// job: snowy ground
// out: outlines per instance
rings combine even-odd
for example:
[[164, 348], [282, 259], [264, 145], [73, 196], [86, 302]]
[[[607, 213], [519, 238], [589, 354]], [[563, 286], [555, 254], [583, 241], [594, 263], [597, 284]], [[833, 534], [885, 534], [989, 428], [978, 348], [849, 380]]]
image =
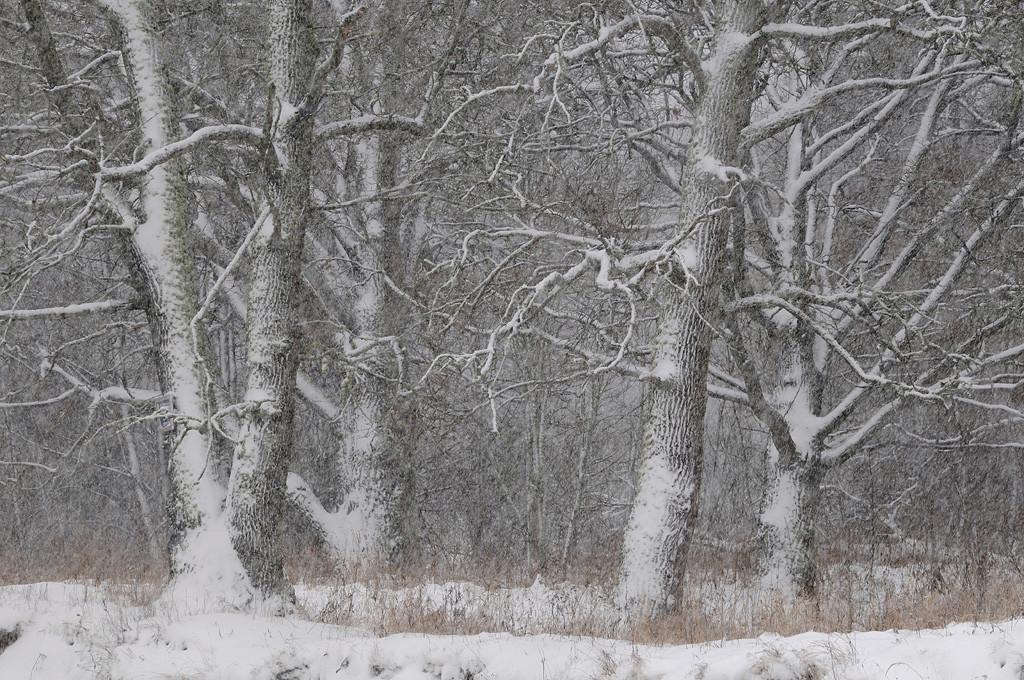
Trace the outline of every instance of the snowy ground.
[[[0, 680], [65, 680], [104, 678], [133, 680], [194, 678], [198, 679], [293, 680], [340, 678], [364, 680], [594, 680], [751, 679], [774, 680], [984, 678], [1024, 678], [1024, 621], [1014, 620], [996, 624], [959, 624], [935, 631], [900, 631], [835, 634], [808, 633], [788, 638], [766, 635], [756, 639], [670, 647], [653, 647], [597, 638], [536, 635], [483, 634], [474, 636], [400, 635], [377, 637], [364, 630], [311, 622], [301, 618], [285, 619], [236, 614], [188, 615], [166, 607], [129, 604], [145, 598], [129, 589], [53, 583], [0, 588], [0, 647], [9, 637], [3, 631], [17, 631], [17, 639], [0, 653]], [[517, 601], [535, 599], [537, 617], [551, 603], [551, 591], [537, 584], [532, 596], [513, 598]], [[442, 597], [465, 597], [466, 586], [433, 586], [423, 591]], [[308, 608], [325, 604], [323, 591], [299, 591]]]

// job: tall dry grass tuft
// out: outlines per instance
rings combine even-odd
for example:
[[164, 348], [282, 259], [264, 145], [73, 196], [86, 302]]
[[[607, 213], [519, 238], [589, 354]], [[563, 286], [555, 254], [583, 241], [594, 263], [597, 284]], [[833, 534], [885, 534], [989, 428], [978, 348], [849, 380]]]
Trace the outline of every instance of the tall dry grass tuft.
[[166, 581], [168, 564], [164, 561], [159, 561], [124, 544], [101, 544], [81, 539], [76, 541], [53, 546], [52, 550], [42, 553], [15, 546], [7, 547], [0, 554], [0, 585], [26, 584], [47, 581], [77, 581], [123, 583], [133, 582], [158, 584]]

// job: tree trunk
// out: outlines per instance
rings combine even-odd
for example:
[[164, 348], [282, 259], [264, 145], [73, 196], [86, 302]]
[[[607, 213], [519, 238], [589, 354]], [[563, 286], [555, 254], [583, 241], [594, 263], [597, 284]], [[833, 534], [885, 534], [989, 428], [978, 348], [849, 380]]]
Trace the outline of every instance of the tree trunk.
[[308, 92], [316, 53], [309, 0], [273, 0], [268, 12], [268, 131], [270, 138], [264, 161], [265, 197], [272, 215], [252, 241], [247, 322], [247, 388], [229, 487], [229, 521], [231, 541], [254, 588], [270, 603], [286, 609], [294, 600], [293, 590], [284, 573], [281, 534], [289, 462], [292, 448], [299, 332], [294, 301], [299, 299], [303, 243], [308, 212], [314, 99]]
[[673, 264], [676, 269], [662, 285], [662, 310], [654, 345], [645, 430], [639, 464], [636, 496], [626, 531], [620, 585], [620, 600], [628, 609], [654, 611], [672, 610], [681, 581], [697, 515], [707, 394], [706, 379], [712, 334], [709, 323], [716, 318], [720, 305], [718, 288], [730, 225], [728, 167], [738, 164], [740, 131], [749, 119], [756, 64], [756, 47], [745, 37], [757, 31], [765, 20], [764, 4], [754, 0], [726, 0], [718, 3], [716, 32], [711, 57], [706, 67], [707, 83], [697, 109], [687, 162], [682, 179], [682, 198], [677, 229], [680, 235], [694, 230], [696, 238], [692, 246], [696, 264], [689, 269], [697, 281], [689, 286], [684, 270], [688, 240], [677, 249]]
[[781, 455], [773, 442], [765, 457], [764, 487], [758, 520], [757, 543], [757, 572], [763, 587], [781, 592], [785, 597], [814, 595], [816, 580], [814, 553], [815, 528], [821, 493], [821, 483], [825, 470], [822, 464], [812, 457], [809, 461], [803, 457], [789, 458]]
[[586, 419], [577, 461], [573, 500], [568, 519], [561, 557], [561, 567], [563, 580], [566, 576], [569, 562], [579, 530], [587, 477], [586, 473], [594, 442], [595, 432], [599, 422], [601, 398], [602, 396], [601, 383], [596, 380], [583, 388], [581, 411]]
[[762, 397], [762, 381], [752, 371], [747, 353], [741, 350], [738, 357], [745, 366], [745, 379], [755, 415], [762, 421], [769, 433], [769, 448], [765, 456], [762, 493], [757, 526], [757, 572], [763, 587], [789, 598], [813, 595], [816, 581], [814, 554], [815, 527], [821, 492], [821, 483], [826, 470], [821, 454], [823, 444], [820, 415], [822, 409], [823, 383], [821, 374], [814, 362], [814, 339], [801, 323], [795, 321], [792, 326], [781, 324], [771, 332], [766, 364], [778, 377], [768, 399]]
[[41, 74], [49, 87], [54, 106], [61, 115], [64, 124], [71, 133], [72, 137], [78, 136], [85, 128], [80, 114], [73, 105], [72, 94], [75, 90], [67, 86], [66, 73], [56, 44], [53, 39], [45, 13], [39, 0], [19, 0], [29, 29], [27, 35], [38, 53]]
[[[361, 372], [349, 388], [346, 427], [336, 456], [337, 479], [348, 489], [344, 495], [338, 493], [335, 534], [340, 535], [345, 526], [355, 526], [348, 516], [355, 511], [360, 515], [361, 532], [346, 542], [351, 557], [400, 563], [408, 559], [418, 543], [419, 528], [415, 497], [415, 479], [412, 455], [416, 414], [397, 393], [401, 376], [398, 355], [382, 346], [369, 361], [373, 370]], [[404, 301], [391, 289], [385, 277], [400, 284], [403, 278], [402, 238], [402, 211], [398, 199], [384, 198], [351, 206], [347, 214], [349, 222], [358, 226], [359, 239], [353, 246], [358, 255], [350, 286], [355, 296], [352, 305], [356, 333], [364, 339], [398, 337], [405, 329]], [[396, 184], [401, 150], [398, 141], [381, 132], [358, 142], [351, 142], [345, 174], [347, 199], [369, 196], [392, 189]], [[378, 64], [367, 77], [379, 87]]]
[[545, 456], [547, 416], [547, 393], [541, 389], [534, 397], [534, 412], [531, 419], [526, 486], [526, 561], [528, 569], [541, 571], [545, 569], [547, 562], [545, 527], [545, 507], [546, 503], [544, 477], [546, 470]]
[[[191, 323], [198, 308], [195, 264], [193, 255], [184, 162], [176, 160], [156, 167], [148, 173], [142, 192], [142, 215], [128, 242], [138, 287], [143, 291], [155, 349], [161, 389], [169, 398], [175, 424], [163, 439], [167, 455], [169, 495], [169, 550], [171, 582], [166, 593], [187, 608], [189, 602], [237, 607], [251, 599], [251, 591], [224, 531], [224, 489], [215, 462], [216, 443], [206, 422], [211, 411], [211, 368], [205, 357], [205, 337], [193, 334]], [[111, 9], [123, 33], [125, 64], [137, 102], [142, 144], [159, 149], [174, 140], [177, 127], [173, 106], [161, 74], [158, 42], [145, 2], [119, 4]], [[123, 200], [108, 192], [107, 198], [128, 222], [133, 219]]]
[[[142, 473], [142, 467], [134, 432], [129, 429], [121, 433], [125, 446], [125, 451], [137, 501], [139, 505], [140, 519], [145, 531], [150, 556], [155, 563], [159, 562], [164, 553], [160, 545], [157, 528], [159, 522], [159, 518], [153, 508], [147, 495]], [[123, 419], [127, 419], [132, 415], [127, 405], [123, 405], [121, 410]]]

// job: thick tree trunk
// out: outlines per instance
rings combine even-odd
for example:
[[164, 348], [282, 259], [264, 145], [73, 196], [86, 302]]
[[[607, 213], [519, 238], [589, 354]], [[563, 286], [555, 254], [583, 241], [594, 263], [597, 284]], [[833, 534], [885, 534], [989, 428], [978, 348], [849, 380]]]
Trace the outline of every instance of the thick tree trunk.
[[[639, 465], [636, 496], [626, 531], [620, 586], [620, 601], [631, 610], [671, 610], [681, 581], [697, 514], [707, 394], [706, 379], [712, 333], [710, 325], [720, 306], [718, 286], [730, 227], [728, 167], [738, 165], [740, 131], [749, 119], [756, 64], [756, 48], [747, 38], [765, 22], [765, 7], [759, 0], [728, 0], [718, 3], [717, 25], [711, 59], [706, 63], [707, 83], [696, 112], [687, 164], [684, 170], [678, 227], [679, 233], [695, 232], [691, 258], [684, 250], [692, 241], [684, 241], [673, 263], [678, 269], [662, 285], [662, 309], [655, 341], [645, 429]], [[681, 270], [687, 263], [697, 282], [690, 285]]]
[[[205, 338], [194, 335], [190, 324], [198, 308], [195, 265], [193, 258], [184, 163], [175, 160], [150, 170], [142, 188], [142, 215], [129, 241], [139, 287], [145, 292], [146, 308], [156, 353], [161, 390], [170, 398], [176, 424], [163, 438], [168, 452], [170, 583], [167, 594], [186, 607], [190, 601], [239, 607], [250, 599], [252, 593], [224, 531], [224, 488], [218, 474], [212, 430], [204, 425], [211, 411], [209, 364], [204, 362]], [[113, 5], [112, 10], [123, 31], [126, 68], [136, 97], [143, 144], [156, 149], [174, 140], [177, 125], [161, 72], [158, 40], [150, 22], [148, 3], [140, 2]], [[128, 211], [116, 196], [108, 197], [123, 214]]]
[[357, 528], [358, 532], [344, 541], [348, 548], [344, 551], [349, 561], [380, 560], [391, 562], [400, 559], [412, 541], [411, 532], [403, 521], [407, 514], [414, 514], [414, 509], [403, 507], [403, 499], [413, 496], [405, 491], [404, 483], [409, 477], [409, 471], [401, 455], [403, 443], [397, 437], [397, 429], [390, 427], [395, 416], [394, 388], [378, 377], [368, 376], [361, 384], [353, 388], [349, 398], [350, 410], [345, 416], [346, 432], [337, 453], [337, 476], [347, 489], [334, 511], [331, 531], [340, 536], [344, 527]]
[[[361, 552], [362, 556], [386, 561], [391, 564], [401, 564], [410, 558], [418, 545], [419, 519], [415, 501], [415, 475], [411, 455], [413, 434], [410, 427], [416, 415], [404, 409], [394, 384], [376, 377], [369, 377], [354, 396], [354, 427], [345, 465], [359, 467], [351, 478], [356, 480], [345, 500], [350, 502], [361, 497], [371, 521], [365, 525]], [[394, 366], [388, 365], [380, 368], [384, 372]]]
[[809, 461], [803, 458], [787, 460], [772, 443], [766, 455], [764, 486], [758, 522], [757, 542], [758, 558], [757, 570], [762, 586], [769, 590], [778, 591], [788, 597], [814, 595], [816, 579], [814, 553], [815, 526], [819, 505], [824, 467], [812, 457]]
[[[381, 347], [370, 361], [373, 370], [358, 374], [358, 380], [349, 387], [346, 427], [336, 456], [337, 478], [348, 490], [337, 495], [336, 526], [329, 529], [328, 534], [341, 536], [345, 527], [361, 526], [360, 534], [345, 542], [350, 549], [355, 544], [358, 550], [350, 553], [350, 559], [365, 558], [399, 564], [412, 555], [418, 543], [419, 525], [415, 499], [415, 476], [411, 455], [416, 415], [398, 395], [399, 363], [395, 354]], [[390, 198], [354, 205], [347, 215], [350, 222], [359, 226], [360, 239], [353, 245], [358, 254], [354, 276], [353, 316], [357, 333], [367, 339], [399, 336], [404, 330], [403, 302], [384, 278], [402, 283], [405, 263], [402, 256], [402, 214], [400, 202]], [[396, 185], [400, 154], [400, 144], [385, 133], [351, 144], [345, 179], [348, 199], [389, 191]], [[353, 513], [359, 513], [359, 522], [350, 521]]]
[[231, 541], [252, 584], [262, 597], [285, 608], [295, 598], [290, 584], [284, 573], [281, 535], [288, 469], [292, 447], [299, 332], [294, 301], [299, 299], [303, 243], [309, 207], [309, 181], [314, 101], [307, 95], [316, 53], [309, 0], [276, 0], [270, 3], [268, 18], [268, 56], [270, 145], [265, 156], [266, 197], [272, 216], [252, 242], [247, 323], [247, 407], [242, 416], [229, 487], [229, 521]]
[[[762, 493], [757, 526], [757, 573], [765, 590], [791, 599], [796, 596], [809, 596], [814, 593], [816, 581], [814, 554], [815, 526], [820, 503], [821, 485], [826, 469], [821, 456], [822, 442], [821, 419], [823, 385], [820, 372], [814, 364], [814, 339], [795, 322], [791, 327], [783, 324], [773, 332], [774, 346], [766, 363], [779, 373], [768, 399], [762, 397], [762, 383], [747, 364], [746, 381], [754, 412], [761, 419], [769, 433], [769, 448], [765, 456]], [[745, 352], [741, 352], [741, 363], [750, 363]]]

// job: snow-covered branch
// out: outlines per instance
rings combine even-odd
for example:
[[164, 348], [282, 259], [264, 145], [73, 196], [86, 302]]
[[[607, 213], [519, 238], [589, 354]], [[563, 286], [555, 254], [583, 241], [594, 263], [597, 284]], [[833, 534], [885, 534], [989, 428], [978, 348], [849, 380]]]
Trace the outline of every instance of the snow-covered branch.
[[742, 133], [742, 147], [747, 149], [790, 127], [808, 114], [818, 109], [828, 101], [842, 94], [864, 90], [895, 90], [908, 89], [941, 79], [963, 74], [978, 66], [978, 62], [966, 61], [947, 67], [941, 67], [942, 62], [938, 61], [935, 68], [923, 74], [906, 78], [893, 78], [877, 77], [849, 80], [830, 87], [812, 87], [805, 91], [794, 101], [788, 103], [773, 113], [747, 126]]
[[48, 308], [0, 310], [0, 321], [5, 320], [17, 321], [26, 320], [61, 319], [100, 313], [107, 313], [138, 308], [138, 303], [131, 300], [107, 300], [88, 303], [75, 304]]
[[[91, 398], [90, 410], [94, 408], [102, 402], [129, 403], [150, 403], [160, 399], [163, 395], [159, 392], [141, 388], [134, 388], [122, 385], [97, 388], [90, 385], [75, 376], [53, 361], [48, 357], [44, 357], [41, 362], [41, 370], [44, 374], [51, 373], [59, 376], [72, 385], [74, 391], [84, 393]], [[57, 399], [64, 398], [68, 393], [67, 391]]]
[[142, 176], [160, 165], [191, 151], [195, 148], [208, 143], [224, 141], [244, 142], [256, 148], [264, 143], [263, 131], [256, 127], [232, 124], [203, 127], [182, 140], [170, 143], [158, 149], [153, 150], [140, 160], [129, 165], [116, 167], [101, 167], [100, 176], [107, 180], [121, 180]]
[[77, 394], [81, 391], [78, 387], [72, 387], [64, 392], [53, 397], [46, 399], [18, 402], [0, 402], [0, 410], [7, 409], [12, 409], [31, 408], [51, 405], [65, 400]]
[[428, 131], [423, 119], [394, 115], [365, 115], [354, 118], [326, 123], [318, 127], [315, 131], [315, 139], [319, 142], [337, 138], [379, 131], [397, 131], [420, 135], [426, 134]]
[[912, 3], [896, 10], [897, 14], [890, 18], [873, 18], [841, 25], [827, 26], [816, 26], [793, 23], [778, 23], [766, 24], [753, 38], [758, 39], [783, 38], [795, 40], [824, 40], [829, 41], [853, 38], [869, 34], [886, 33], [893, 33], [923, 41], [951, 35], [964, 36], [964, 18], [949, 18], [955, 21], [934, 28], [924, 29], [908, 25], [899, 21], [898, 14], [910, 9]]

